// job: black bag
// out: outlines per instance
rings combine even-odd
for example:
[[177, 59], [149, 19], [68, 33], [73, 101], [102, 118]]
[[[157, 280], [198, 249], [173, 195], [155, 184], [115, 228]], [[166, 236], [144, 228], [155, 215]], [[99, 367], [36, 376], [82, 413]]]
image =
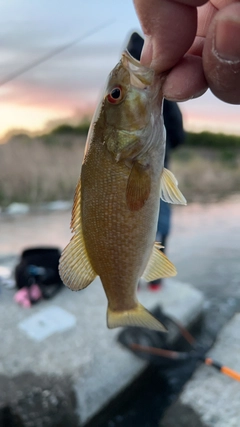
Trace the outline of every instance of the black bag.
[[44, 298], [51, 298], [61, 288], [62, 284], [61, 277], [60, 279], [58, 268], [61, 251], [55, 247], [36, 247], [27, 249], [22, 252], [20, 262], [15, 269], [15, 275], [16, 285], [18, 289], [25, 287], [30, 287], [33, 283], [37, 283], [41, 289]]

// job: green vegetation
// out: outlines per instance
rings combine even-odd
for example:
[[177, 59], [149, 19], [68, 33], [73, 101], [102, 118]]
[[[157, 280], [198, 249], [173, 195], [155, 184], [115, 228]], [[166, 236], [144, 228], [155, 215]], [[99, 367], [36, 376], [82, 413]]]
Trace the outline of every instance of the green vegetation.
[[[240, 136], [229, 135], [221, 134], [222, 133], [217, 134], [208, 132], [195, 133], [191, 132], [187, 132], [186, 135], [185, 145], [193, 147], [204, 147], [216, 149], [220, 149], [221, 150], [225, 148], [229, 150], [230, 146], [230, 151], [236, 148], [240, 148]], [[76, 136], [80, 135], [83, 136], [87, 135], [90, 123], [86, 120], [75, 126], [67, 124], [63, 124], [53, 129], [49, 134], [45, 135], [45, 137], [56, 136], [69, 135]]]
[[[211, 132], [203, 132], [199, 133], [187, 132], [186, 135], [185, 145], [193, 147], [204, 147], [216, 149], [229, 149], [230, 146], [230, 151], [236, 148], [240, 148], [240, 136], [210, 133]], [[68, 135], [76, 136], [80, 135], [83, 136], [87, 135], [90, 123], [86, 120], [75, 126], [67, 124], [63, 124], [53, 129], [49, 134], [45, 135], [45, 137], [57, 136]]]
[[68, 124], [62, 124], [58, 126], [48, 133], [41, 136], [41, 140], [46, 144], [50, 146], [53, 145], [60, 145], [65, 144], [69, 146], [71, 146], [74, 139], [78, 138], [76, 137], [81, 137], [81, 139], [86, 138], [90, 124], [88, 120], [84, 120], [76, 126]]
[[67, 124], [63, 124], [53, 129], [50, 133], [50, 135], [61, 135], [65, 134], [70, 135], [87, 135], [90, 123], [88, 121], [84, 121], [79, 124], [80, 125], [75, 126]]
[[185, 145], [187, 145], [193, 147], [203, 147], [212, 148], [216, 149], [231, 148], [231, 150], [235, 148], [239, 148], [240, 150], [240, 136], [229, 135], [221, 134], [216, 134], [208, 132], [195, 133], [189, 132], [186, 134], [186, 138]]
[[[186, 137], [185, 141], [184, 146], [187, 146], [197, 148], [208, 148], [220, 150], [226, 149], [226, 152], [232, 153], [234, 149], [240, 149], [240, 136], [210, 133], [211, 132], [192, 133], [194, 132], [186, 132]], [[40, 136], [41, 140], [50, 144], [52, 143], [54, 144], [60, 142], [64, 140], [68, 142], [70, 137], [86, 137], [90, 124], [89, 119], [85, 119], [77, 125], [66, 124], [62, 124], [54, 128], [49, 132]], [[23, 142], [34, 140], [35, 141], [40, 138], [32, 138], [22, 133], [14, 136], [12, 139]]]

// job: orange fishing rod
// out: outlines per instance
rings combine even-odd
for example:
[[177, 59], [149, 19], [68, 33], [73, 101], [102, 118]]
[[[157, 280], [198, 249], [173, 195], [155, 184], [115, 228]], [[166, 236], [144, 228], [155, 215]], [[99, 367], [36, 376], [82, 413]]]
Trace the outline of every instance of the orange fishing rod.
[[[186, 360], [191, 357], [189, 353], [185, 352], [180, 352], [164, 349], [154, 347], [146, 346], [136, 343], [132, 343], [128, 346], [135, 351], [139, 351], [166, 358], [178, 360]], [[195, 355], [198, 359], [203, 361], [207, 365], [213, 367], [223, 374], [228, 376], [235, 380], [240, 382], [240, 374], [234, 370], [226, 366], [222, 365], [218, 362], [208, 357], [205, 357], [196, 353]], [[190, 336], [189, 332], [188, 333]]]
[[210, 358], [205, 358], [204, 361], [205, 364], [213, 367], [220, 371], [221, 373], [230, 377], [235, 380], [240, 382], [240, 373], [239, 373], [232, 369], [226, 366], [222, 365], [218, 362], [217, 362]]
[[[159, 339], [160, 333], [155, 333], [154, 335], [150, 336], [149, 333], [145, 336], [145, 342], [151, 342], [151, 338], [152, 336], [152, 345], [143, 345], [134, 341], [139, 339], [138, 333], [139, 329], [135, 334], [131, 333], [126, 341], [122, 332], [119, 336], [119, 341], [135, 353], [149, 354], [151, 356], [156, 356], [164, 359], [159, 363], [165, 366], [169, 366], [165, 363], [168, 361], [172, 361], [173, 363], [182, 362], [193, 359], [204, 362], [207, 366], [211, 366], [223, 374], [230, 377], [236, 381], [240, 382], [240, 373], [220, 363], [209, 357], [205, 357], [204, 354], [207, 350], [200, 346], [199, 345], [193, 335], [177, 320], [166, 315], [158, 308], [158, 311], [153, 313], [155, 317], [168, 327], [171, 331], [171, 325], [176, 327], [182, 337], [187, 342], [191, 349], [190, 351], [181, 352], [166, 348], [160, 346], [162, 345], [170, 346], [166, 341], [164, 345], [164, 339]], [[144, 334], [143, 335], [140, 339], [143, 340]], [[146, 357], [144, 357], [145, 361]]]

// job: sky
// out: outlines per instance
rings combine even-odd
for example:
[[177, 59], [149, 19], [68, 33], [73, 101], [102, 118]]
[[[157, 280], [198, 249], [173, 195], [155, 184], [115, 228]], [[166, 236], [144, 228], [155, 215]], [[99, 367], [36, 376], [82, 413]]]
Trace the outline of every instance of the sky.
[[[137, 31], [141, 34], [140, 26], [131, 0], [114, 1], [110, 0], [8, 0], [0, 0], [0, 138], [11, 130], [41, 131], [45, 128], [61, 121], [79, 122], [83, 116], [91, 116], [100, 96], [108, 75], [119, 59], [122, 50], [126, 45], [128, 38], [132, 31]], [[200, 98], [179, 104], [182, 111], [186, 130], [200, 131], [205, 130], [234, 134], [240, 134], [240, 106], [231, 105], [221, 102], [209, 92]], [[43, 57], [55, 49], [70, 43], [78, 37], [79, 42], [67, 50], [1, 86], [3, 82], [20, 69]]]

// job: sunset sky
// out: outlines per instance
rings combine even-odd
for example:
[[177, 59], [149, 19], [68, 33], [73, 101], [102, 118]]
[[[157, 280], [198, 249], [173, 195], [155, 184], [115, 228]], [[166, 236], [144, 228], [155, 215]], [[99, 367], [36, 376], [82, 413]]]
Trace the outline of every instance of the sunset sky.
[[[27, 0], [0, 0], [0, 138], [8, 131], [14, 129], [22, 129], [32, 131], [41, 131], [47, 124], [74, 118], [79, 121], [84, 115], [91, 114], [99, 98], [103, 86], [109, 72], [118, 61], [121, 51], [126, 44], [128, 37], [133, 30], [141, 31], [132, 1], [128, 0], [115, 1], [111, 0], [100, 1], [96, 0], [43, 0], [39, 1]], [[180, 104], [186, 129], [197, 131], [204, 130], [211, 130], [217, 132], [240, 133], [240, 107], [226, 104], [218, 100], [208, 92], [201, 98]], [[74, 46], [6, 84], [1, 85], [13, 73], [47, 54], [53, 50], [70, 42], [79, 37], [80, 41]], [[106, 22], [106, 27], [97, 31], [95, 29]], [[94, 32], [91, 36], [85, 37], [90, 31]]]

